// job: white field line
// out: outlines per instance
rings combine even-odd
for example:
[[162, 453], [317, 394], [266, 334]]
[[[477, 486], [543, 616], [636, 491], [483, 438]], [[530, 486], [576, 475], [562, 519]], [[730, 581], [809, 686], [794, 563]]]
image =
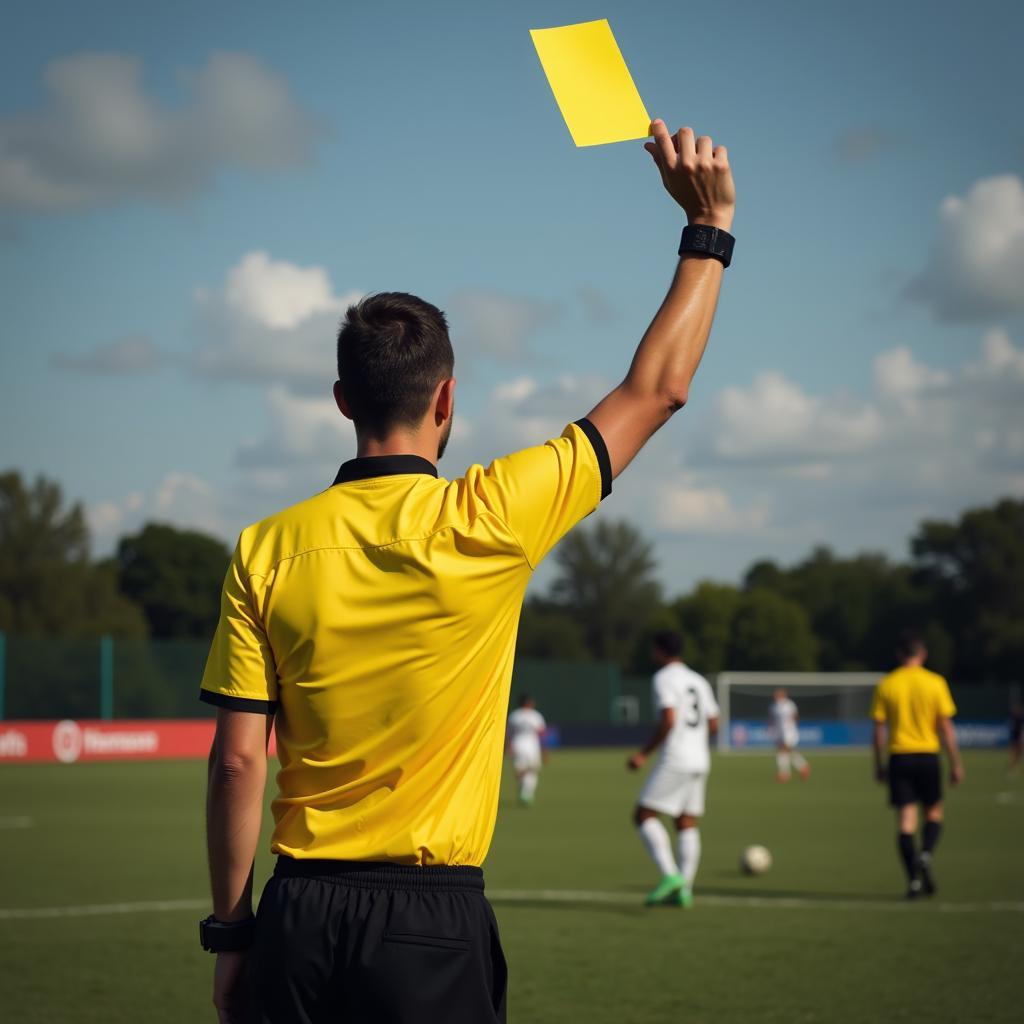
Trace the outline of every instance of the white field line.
[[[698, 887], [694, 894], [697, 905], [733, 907], [751, 907], [781, 909], [815, 909], [903, 911], [912, 909], [901, 901], [865, 900], [850, 900], [807, 897], [785, 897], [730, 895], [702, 895]], [[640, 906], [643, 898], [638, 894], [607, 891], [563, 890], [511, 890], [487, 889], [487, 895], [495, 901], [524, 902], [579, 903], [602, 903]], [[958, 902], [922, 900], [920, 904], [944, 912], [1024, 912], [1024, 901]]]
[[[51, 919], [202, 910], [210, 906], [209, 898], [200, 898], [32, 908], [0, 908], [0, 921]], [[745, 907], [780, 909], [817, 909], [891, 911], [907, 912], [913, 909], [899, 901], [818, 899], [811, 897], [793, 897], [702, 895], [697, 889], [697, 903], [702, 906]], [[609, 891], [545, 889], [531, 890], [488, 889], [487, 895], [496, 902], [593, 903], [641, 907], [641, 897], [637, 894]], [[923, 901], [920, 905], [942, 912], [1024, 913], [1024, 902], [1002, 901], [974, 902]]]
[[52, 919], [75, 917], [84, 917], [195, 910], [208, 908], [211, 902], [209, 898], [129, 902], [51, 907], [0, 908], [0, 921], [9, 920]]
[[26, 829], [34, 826], [34, 820], [28, 816], [9, 816], [7, 817], [0, 817], [0, 829]]

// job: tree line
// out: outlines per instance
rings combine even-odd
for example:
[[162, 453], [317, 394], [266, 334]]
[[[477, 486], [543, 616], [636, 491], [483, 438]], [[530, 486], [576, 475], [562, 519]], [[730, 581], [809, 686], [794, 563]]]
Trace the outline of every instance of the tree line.
[[[531, 657], [610, 662], [629, 672], [649, 671], [649, 638], [657, 629], [674, 628], [684, 634], [687, 662], [708, 675], [723, 670], [875, 670], [890, 666], [896, 634], [909, 626], [923, 631], [936, 669], [963, 682], [1018, 681], [1024, 676], [1024, 501], [1003, 499], [991, 506], [968, 511], [952, 522], [926, 520], [917, 527], [906, 562], [871, 553], [842, 557], [821, 546], [793, 566], [765, 560], [752, 564], [738, 585], [703, 580], [683, 595], [666, 595], [657, 580], [654, 546], [629, 522], [603, 520], [570, 533], [554, 551], [556, 574], [547, 592], [528, 598], [523, 609], [517, 653]], [[92, 559], [85, 513], [79, 503], [66, 504], [58, 484], [42, 477], [30, 482], [14, 471], [0, 475], [0, 631], [18, 637], [89, 637], [105, 633], [128, 637], [209, 639], [217, 622], [220, 589], [231, 553], [221, 539], [155, 522], [121, 538], [111, 558]]]

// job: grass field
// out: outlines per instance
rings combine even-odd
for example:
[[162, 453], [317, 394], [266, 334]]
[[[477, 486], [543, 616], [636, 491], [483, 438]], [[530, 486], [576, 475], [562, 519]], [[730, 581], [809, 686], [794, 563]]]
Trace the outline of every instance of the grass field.
[[[718, 758], [709, 788], [703, 859], [694, 910], [644, 909], [639, 901], [656, 878], [627, 819], [640, 779], [625, 772], [623, 751], [557, 752], [542, 777], [538, 802], [530, 811], [515, 807], [509, 777], [486, 875], [511, 969], [510, 1019], [517, 1024], [634, 1024], [686, 1022], [1019, 1021], [1024, 931], [1024, 779], [1005, 780], [1003, 754], [976, 753], [967, 759], [968, 781], [949, 801], [948, 828], [936, 859], [940, 894], [927, 904], [904, 905], [891, 821], [881, 789], [869, 780], [867, 756], [819, 755], [810, 782], [776, 786], [769, 756]], [[197, 762], [0, 767], [0, 1015], [6, 1022], [188, 1023], [214, 1019], [208, 1003], [211, 958], [198, 949], [196, 921], [207, 912], [201, 814], [205, 766]], [[735, 865], [741, 847], [762, 842], [775, 854], [775, 868], [759, 880], [741, 877]], [[269, 874], [271, 858], [261, 854], [258, 877]]]

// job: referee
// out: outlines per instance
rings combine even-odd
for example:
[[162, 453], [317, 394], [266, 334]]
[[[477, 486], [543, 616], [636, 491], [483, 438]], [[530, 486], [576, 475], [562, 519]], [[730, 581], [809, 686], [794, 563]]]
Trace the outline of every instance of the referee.
[[[219, 621], [201, 686], [201, 699], [218, 707], [209, 768], [206, 826], [214, 913], [200, 924], [203, 947], [217, 953], [213, 998], [221, 1021], [283, 1024], [417, 1022], [480, 1024], [506, 1020], [506, 967], [481, 871], [494, 829], [516, 630], [525, 589], [535, 567], [567, 531], [594, 510], [644, 443], [683, 405], [710, 333], [724, 267], [728, 265], [735, 194], [725, 149], [685, 128], [672, 137], [659, 120], [647, 145], [666, 188], [688, 216], [672, 284], [619, 386], [554, 440], [469, 469], [459, 480], [439, 479], [436, 466], [450, 434], [454, 405], [453, 352], [442, 312], [404, 292], [372, 295], [348, 309], [337, 338], [336, 405], [354, 424], [358, 449], [325, 492], [243, 530], [226, 576]], [[281, 766], [273, 805], [275, 869], [252, 916], [253, 862], [260, 830], [269, 734], [273, 727]]]
[[[921, 636], [908, 632], [901, 639], [896, 653], [902, 665], [880, 681], [874, 695], [870, 716], [874, 721], [874, 751], [876, 776], [880, 782], [888, 781], [891, 803], [897, 813], [899, 854], [908, 879], [907, 899], [913, 899], [936, 892], [932, 869], [933, 853], [942, 831], [944, 814], [939, 757], [940, 745], [945, 748], [950, 760], [950, 780], [955, 785], [963, 780], [964, 772], [952, 719], [956, 712], [946, 679], [924, 668], [927, 651]], [[918, 823], [918, 804], [923, 806], [925, 819], [920, 854], [916, 849], [915, 837]], [[888, 765], [882, 761], [886, 730], [888, 734]]]

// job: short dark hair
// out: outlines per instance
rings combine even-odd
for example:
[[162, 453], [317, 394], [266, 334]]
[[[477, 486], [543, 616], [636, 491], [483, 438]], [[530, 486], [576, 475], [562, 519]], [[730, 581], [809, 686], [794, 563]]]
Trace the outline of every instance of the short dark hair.
[[919, 655], [926, 651], [926, 643], [921, 632], [914, 629], [908, 629], [901, 632], [896, 645], [896, 655], [899, 661], [904, 661]]
[[683, 649], [682, 638], [678, 632], [667, 630], [663, 630], [655, 633], [652, 639], [655, 649], [667, 657], [673, 658], [680, 657]]
[[532, 696], [524, 693], [520, 695], [518, 703], [520, 707], [524, 707], [529, 704], [534, 700]]
[[398, 426], [416, 426], [427, 413], [431, 396], [438, 383], [453, 374], [454, 357], [444, 313], [433, 305], [413, 295], [400, 292], [383, 292], [369, 295], [348, 308], [337, 335], [338, 376], [342, 393], [357, 426], [375, 438], [381, 438]]

